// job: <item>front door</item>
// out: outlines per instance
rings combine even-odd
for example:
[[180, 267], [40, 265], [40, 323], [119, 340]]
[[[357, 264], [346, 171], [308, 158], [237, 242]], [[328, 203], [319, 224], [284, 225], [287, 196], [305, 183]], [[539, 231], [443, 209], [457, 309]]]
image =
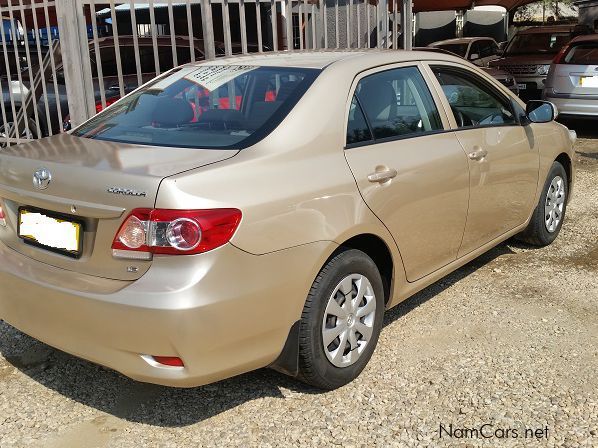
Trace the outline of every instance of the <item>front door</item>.
[[469, 191], [469, 177], [467, 156], [453, 132], [445, 132], [449, 122], [441, 117], [429, 88], [417, 66], [395, 66], [368, 72], [359, 79], [355, 86], [350, 107], [347, 131], [346, 157], [365, 202], [391, 232], [399, 248], [409, 281], [415, 281], [455, 260], [461, 243], [466, 220]]
[[463, 256], [524, 223], [530, 215], [535, 201], [539, 172], [539, 153], [534, 144], [532, 127], [520, 125], [511, 100], [480, 76], [468, 70], [446, 65], [437, 65], [432, 67], [456, 121], [457, 128], [456, 135], [468, 156], [470, 176], [470, 195], [468, 219], [459, 256]]

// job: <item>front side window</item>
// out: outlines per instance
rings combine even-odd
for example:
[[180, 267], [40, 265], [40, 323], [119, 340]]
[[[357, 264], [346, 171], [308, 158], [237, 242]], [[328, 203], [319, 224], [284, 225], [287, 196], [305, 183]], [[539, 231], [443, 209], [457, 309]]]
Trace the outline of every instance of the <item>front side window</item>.
[[255, 143], [277, 126], [297, 102], [316, 77], [320, 70], [309, 69], [232, 65], [204, 65], [183, 68], [165, 77], [159, 78], [90, 120], [73, 132], [73, 135], [86, 138], [158, 146], [239, 149]]
[[[415, 135], [442, 129], [442, 124], [439, 114], [429, 90], [419, 70], [415, 66], [384, 71], [365, 77], [358, 83], [352, 104], [349, 118], [348, 133], [353, 132], [348, 138], [347, 144], [351, 143], [351, 138], [364, 138], [370, 135], [376, 140]], [[363, 132], [363, 126], [364, 120], [369, 126], [369, 132]], [[366, 116], [362, 118], [361, 109]], [[355, 135], [356, 128], [361, 130]]]
[[510, 101], [495, 91], [479, 77], [472, 73], [446, 67], [432, 67], [448, 101], [459, 128], [516, 124], [516, 119]]
[[462, 44], [446, 44], [438, 45], [435, 47], [443, 50], [448, 51], [463, 58], [467, 57], [466, 56], [469, 44], [466, 43]]

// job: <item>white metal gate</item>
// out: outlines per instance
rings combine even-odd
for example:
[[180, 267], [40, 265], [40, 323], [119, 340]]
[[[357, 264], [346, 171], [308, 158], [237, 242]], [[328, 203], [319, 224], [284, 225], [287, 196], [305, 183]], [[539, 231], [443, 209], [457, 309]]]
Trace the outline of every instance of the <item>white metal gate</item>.
[[0, 16], [3, 22], [1, 40], [4, 69], [0, 74], [2, 95], [0, 133], [0, 147], [29, 139], [52, 135], [79, 124], [158, 74], [184, 63], [230, 55], [257, 52], [336, 48], [411, 48], [412, 20], [401, 21], [401, 17], [412, 17], [410, 0], [207, 0], [153, 1], [123, 0], [119, 1], [87, 0], [0, 0]]

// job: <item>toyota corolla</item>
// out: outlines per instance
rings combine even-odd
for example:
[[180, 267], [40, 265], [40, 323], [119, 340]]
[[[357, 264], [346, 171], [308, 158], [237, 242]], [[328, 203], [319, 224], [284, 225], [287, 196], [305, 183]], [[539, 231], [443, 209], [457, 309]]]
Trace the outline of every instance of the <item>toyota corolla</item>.
[[141, 87], [71, 132], [5, 149], [0, 154], [0, 319], [52, 346], [146, 382], [185, 387], [197, 386], [268, 366], [326, 390], [342, 386], [358, 376], [372, 355], [383, 325], [383, 312], [508, 238], [515, 236], [537, 246], [548, 246], [560, 232], [574, 180], [572, 145], [576, 136], [554, 120], [557, 111], [551, 103], [538, 101], [526, 105], [488, 75], [460, 58], [430, 52], [376, 51], [335, 52], [331, 51], [238, 57], [187, 65], [171, 71]]

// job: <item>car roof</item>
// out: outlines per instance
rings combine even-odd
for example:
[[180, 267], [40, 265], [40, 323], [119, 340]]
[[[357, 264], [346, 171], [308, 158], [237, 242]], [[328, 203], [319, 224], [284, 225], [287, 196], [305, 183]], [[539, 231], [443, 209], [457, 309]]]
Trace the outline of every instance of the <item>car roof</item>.
[[568, 43], [572, 43], [590, 41], [595, 42], [593, 41], [598, 41], [598, 34], [591, 34], [589, 35], [577, 36]]
[[555, 25], [553, 26], [538, 26], [519, 31], [518, 34], [529, 34], [542, 33], [563, 32], [572, 32], [576, 30], [580, 25]]
[[481, 40], [495, 40], [489, 37], [462, 37], [464, 38], [445, 39], [447, 40], [438, 41], [431, 44], [429, 45], [437, 45], [458, 44], [466, 44], [474, 41]]
[[396, 63], [427, 60], [432, 61], [439, 61], [463, 62], [462, 58], [448, 54], [428, 51], [410, 51], [386, 49], [362, 49], [358, 50], [314, 50], [273, 53], [268, 52], [259, 54], [233, 56], [217, 58], [217, 60], [199, 61], [190, 65], [198, 65], [213, 64], [222, 65], [235, 65], [244, 64], [260, 66], [287, 67], [323, 69], [329, 66], [342, 64], [360, 71], [382, 65]]

